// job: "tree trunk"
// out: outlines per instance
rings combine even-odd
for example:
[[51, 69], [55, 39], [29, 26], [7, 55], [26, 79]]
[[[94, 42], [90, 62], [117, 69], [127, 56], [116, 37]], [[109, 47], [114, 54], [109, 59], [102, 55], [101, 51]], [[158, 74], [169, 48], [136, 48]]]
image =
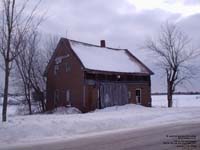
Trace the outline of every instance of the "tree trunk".
[[32, 113], [32, 109], [30, 100], [28, 100], [29, 113], [30, 116]]
[[25, 95], [26, 99], [26, 100], [28, 103], [29, 115], [33, 114], [32, 113], [32, 108], [30, 99], [29, 94], [26, 96]]
[[39, 101], [39, 102], [41, 105], [42, 112], [45, 112], [46, 110], [45, 97], [43, 92], [38, 88], [34, 88], [35, 91], [37, 95], [37, 97]]
[[172, 107], [173, 105], [172, 97], [173, 93], [173, 91], [172, 87], [173, 87], [171, 82], [169, 80], [168, 82], [168, 91], [167, 95], [168, 103], [168, 107]]
[[44, 113], [46, 109], [45, 108], [44, 96], [43, 92], [40, 91], [39, 94], [41, 95], [39, 95], [42, 106], [42, 110]]
[[5, 62], [5, 77], [4, 92], [4, 98], [3, 102], [2, 117], [2, 121], [5, 122], [6, 122], [7, 118], [7, 108], [8, 96], [8, 92], [9, 78], [9, 63], [7, 62]]
[[168, 92], [168, 107], [172, 107], [173, 104], [172, 99], [172, 94], [169, 94]]
[[31, 99], [31, 96], [29, 82], [28, 84], [27, 87], [28, 85], [27, 90], [28, 90], [27, 93], [27, 98], [29, 110], [29, 115], [33, 114], [32, 113]]
[[29, 90], [30, 90], [28, 85], [29, 84], [25, 82], [25, 79], [23, 82], [24, 86], [24, 90], [25, 94], [24, 92], [25, 96], [25, 100], [26, 100], [28, 104], [29, 114], [31, 115], [32, 114], [32, 110], [30, 98], [30, 94]]

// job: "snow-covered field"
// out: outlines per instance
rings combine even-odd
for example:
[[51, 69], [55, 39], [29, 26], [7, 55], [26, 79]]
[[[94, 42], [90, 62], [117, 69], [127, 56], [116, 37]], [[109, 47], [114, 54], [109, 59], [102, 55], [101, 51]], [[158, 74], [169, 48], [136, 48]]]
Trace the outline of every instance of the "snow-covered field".
[[[174, 95], [173, 98], [173, 107], [200, 107], [200, 95]], [[152, 95], [152, 107], [167, 107], [167, 96], [165, 95]], [[14, 116], [23, 113], [19, 113], [20, 109], [21, 106], [17, 105], [9, 105], [8, 107], [8, 111], [7, 111], [9, 116]], [[2, 106], [2, 100], [0, 97], [0, 118], [1, 120]], [[14, 101], [14, 100], [15, 99], [11, 100]]]
[[[200, 122], [200, 102], [199, 96], [191, 96], [187, 97], [183, 96], [177, 97], [184, 99], [184, 101], [179, 100], [177, 104], [180, 104], [181, 107], [177, 107], [178, 105], [172, 108], [166, 108], [164, 103], [160, 102], [161, 96], [153, 96], [153, 101], [154, 107], [150, 108], [144, 107], [137, 105], [131, 104], [123, 106], [118, 106], [107, 108], [93, 112], [84, 114], [72, 114], [68, 115], [64, 114], [46, 114], [42, 115], [22, 116], [12, 116], [12, 115], [8, 117], [8, 122], [4, 123], [0, 123], [0, 145], [5, 146], [7, 145], [18, 144], [44, 142], [67, 139], [73, 138], [79, 136], [87, 136], [90, 134], [95, 134], [109, 131], [132, 129], [137, 129], [163, 125], [167, 124], [176, 123]], [[186, 102], [193, 104], [184, 108]]]
[[[173, 107], [200, 107], [200, 95], [174, 95], [173, 98]], [[152, 98], [152, 106], [155, 107], [167, 107], [167, 95], [153, 95]]]

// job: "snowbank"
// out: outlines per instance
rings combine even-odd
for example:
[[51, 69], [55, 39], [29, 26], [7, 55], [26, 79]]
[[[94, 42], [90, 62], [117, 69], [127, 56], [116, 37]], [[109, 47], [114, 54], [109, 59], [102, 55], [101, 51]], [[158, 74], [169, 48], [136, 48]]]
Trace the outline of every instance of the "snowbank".
[[[17, 115], [17, 113], [18, 105], [9, 105], [7, 108], [7, 115], [9, 116], [13, 116]], [[2, 105], [0, 105], [0, 119], [1, 119], [2, 111]], [[0, 120], [0, 121], [1, 121], [1, 120]]]
[[[200, 95], [175, 95], [173, 98], [173, 107], [200, 107]], [[24, 107], [24, 105], [8, 105], [8, 110], [7, 112], [9, 116], [20, 115], [26, 115], [29, 113], [28, 108], [29, 107]], [[152, 98], [152, 106], [155, 107], [167, 107], [167, 96], [165, 95], [153, 95]], [[50, 113], [61, 114], [75, 114], [79, 113], [79, 110], [77, 110], [74, 108], [66, 109], [66, 107], [62, 108], [59, 108], [53, 112]], [[16, 101], [18, 102], [23, 97], [17, 97], [13, 98], [9, 98], [9, 99], [13, 99], [12, 102]], [[1, 98], [0, 99], [0, 117], [2, 112]], [[33, 106], [33, 112], [38, 112], [38, 108]], [[112, 107], [112, 109], [121, 109], [121, 107]], [[103, 110], [103, 111], [107, 111], [107, 108]], [[97, 113], [100, 110], [96, 110]], [[111, 109], [110, 107], [109, 110]]]
[[81, 114], [67, 115], [61, 115], [57, 114], [24, 116], [14, 116], [7, 118], [9, 119], [7, 123], [0, 123], [0, 144], [5, 146], [9, 144], [10, 145], [18, 143], [31, 142], [36, 142], [45, 140], [60, 139], [66, 139], [71, 138], [75, 136], [81, 135], [85, 135], [93, 133], [99, 133], [105, 131], [109, 131], [123, 129], [136, 129], [175, 123], [200, 122], [200, 112], [198, 107], [184, 108], [151, 108], [143, 107], [138, 105], [130, 104], [131, 105], [118, 106], [107, 108], [101, 110], [97, 110], [92, 113]]
[[50, 113], [57, 114], [78, 114], [82, 112], [78, 109], [74, 107], [60, 107], [58, 108], [57, 108], [50, 112]]
[[[8, 99], [8, 105], [19, 105], [20, 103], [20, 101], [22, 101], [24, 97], [22, 96], [9, 96]], [[3, 103], [3, 97], [0, 97], [0, 105], [4, 104]]]

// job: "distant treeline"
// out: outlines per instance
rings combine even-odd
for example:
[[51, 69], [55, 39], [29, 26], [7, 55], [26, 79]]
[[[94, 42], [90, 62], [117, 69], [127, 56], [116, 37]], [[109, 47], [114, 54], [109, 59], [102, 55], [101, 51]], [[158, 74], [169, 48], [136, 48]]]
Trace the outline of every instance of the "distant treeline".
[[[200, 95], [200, 92], [175, 92], [174, 95]], [[163, 92], [154, 92], [156, 93], [151, 93], [151, 95], [167, 95], [167, 93]]]

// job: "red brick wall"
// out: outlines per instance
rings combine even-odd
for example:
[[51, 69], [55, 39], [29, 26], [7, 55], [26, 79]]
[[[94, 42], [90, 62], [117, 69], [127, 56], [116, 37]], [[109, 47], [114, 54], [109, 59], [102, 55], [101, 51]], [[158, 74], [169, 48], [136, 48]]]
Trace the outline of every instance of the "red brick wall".
[[[74, 55], [73, 51], [70, 49], [70, 45], [66, 41], [64, 42], [61, 40], [58, 45], [58, 46], [54, 55], [56, 57], [69, 55], [69, 57], [65, 58], [59, 66], [59, 70], [57, 75], [54, 75], [54, 71], [55, 61], [52, 61], [49, 68], [47, 75], [47, 110], [50, 110], [54, 108], [54, 96], [55, 90], [59, 90], [59, 99], [57, 107], [58, 106], [64, 106], [68, 105], [66, 99], [66, 90], [70, 90], [70, 101], [72, 106], [77, 108], [84, 112], [87, 112], [96, 109], [98, 105], [98, 87], [94, 86], [90, 86], [84, 85], [84, 72], [81, 63], [78, 58]], [[145, 106], [149, 106], [149, 102], [151, 99], [150, 78], [148, 79], [150, 80], [142, 83], [133, 83], [135, 84], [128, 83], [127, 85], [130, 92], [131, 90], [131, 97], [129, 101], [131, 103], [136, 103], [135, 89], [140, 88], [142, 92], [141, 98], [141, 104]], [[71, 70], [68, 72], [66, 72], [66, 63], [70, 64]]]
[[148, 82], [146, 83], [134, 84], [130, 84], [128, 85], [128, 89], [131, 93], [131, 98], [129, 100], [130, 103], [132, 103], [136, 104], [136, 89], [141, 89], [141, 105], [145, 106], [149, 106], [149, 101], [151, 101], [151, 91], [149, 83]]
[[[69, 55], [69, 57], [64, 59], [63, 60], [61, 64], [59, 64], [59, 70], [57, 75], [54, 75], [54, 69], [55, 61], [52, 61], [52, 62], [48, 71], [47, 78], [47, 109], [50, 110], [54, 108], [53, 102], [54, 100], [54, 94], [55, 90], [59, 90], [59, 99], [58, 106], [65, 106], [67, 105], [65, 92], [67, 89], [70, 90], [70, 96], [71, 100], [70, 100], [73, 107], [76, 107], [83, 111], [83, 106], [82, 102], [83, 98], [83, 73], [80, 62], [78, 60], [74, 55], [72, 51], [68, 48], [66, 47], [70, 45], [65, 45], [68, 44], [61, 41], [60, 41], [56, 50], [55, 57]], [[68, 72], [66, 72], [66, 63], [70, 64], [71, 70]]]

